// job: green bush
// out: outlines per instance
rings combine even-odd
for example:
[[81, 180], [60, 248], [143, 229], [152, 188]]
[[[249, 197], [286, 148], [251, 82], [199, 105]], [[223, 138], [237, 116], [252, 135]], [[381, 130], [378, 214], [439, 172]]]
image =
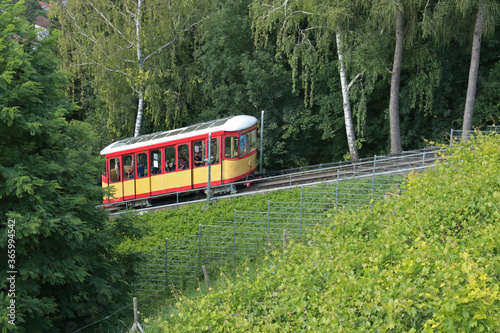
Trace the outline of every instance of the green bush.
[[128, 253], [133, 252], [148, 252], [149, 249], [165, 248], [165, 238], [172, 239], [184, 239], [189, 235], [197, 235], [199, 224], [208, 225], [217, 224], [218, 221], [233, 221], [234, 210], [241, 211], [247, 210], [258, 211], [267, 211], [267, 200], [288, 201], [298, 201], [300, 198], [299, 190], [284, 190], [286, 191], [271, 192], [267, 194], [259, 194], [252, 196], [239, 197], [216, 201], [211, 205], [202, 209], [207, 203], [199, 203], [182, 206], [177, 209], [164, 210], [145, 214], [141, 220], [144, 228], [150, 231], [149, 236], [145, 236], [140, 242], [132, 240], [123, 243], [119, 246], [120, 251]]
[[443, 162], [424, 174], [411, 174], [403, 187], [403, 195], [391, 197], [374, 205], [372, 209], [342, 213], [335, 217], [329, 227], [317, 227], [310, 235], [310, 244], [292, 244], [284, 260], [278, 254], [267, 257], [259, 272], [249, 273], [243, 265], [242, 273], [233, 280], [227, 280], [225, 288], [195, 299], [179, 298], [176, 306], [164, 314], [147, 320], [147, 324], [153, 326], [153, 331], [240, 332], [294, 332], [300, 330], [320, 332], [392, 331], [423, 332], [468, 332], [497, 331], [500, 327], [500, 303], [499, 284], [500, 262], [500, 147], [498, 136], [480, 136], [453, 150], [453, 154]]

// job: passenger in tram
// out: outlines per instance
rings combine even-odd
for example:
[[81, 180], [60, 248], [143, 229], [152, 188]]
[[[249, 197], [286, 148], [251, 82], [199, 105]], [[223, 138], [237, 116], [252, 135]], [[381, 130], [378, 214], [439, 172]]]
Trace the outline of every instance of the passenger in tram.
[[138, 173], [140, 177], [144, 177], [145, 171], [144, 166], [142, 162], [140, 162], [138, 168]]
[[186, 160], [185, 156], [182, 156], [179, 160], [179, 170], [183, 170], [188, 168], [187, 158]]
[[172, 160], [167, 160], [166, 163], [166, 172], [170, 172], [175, 171], [175, 163], [172, 162]]
[[196, 153], [195, 158], [194, 156], [194, 160], [195, 166], [200, 167], [198, 166], [203, 166], [204, 164], [200, 155], [200, 153]]
[[242, 134], [240, 138], [240, 155], [242, 155], [246, 153], [248, 148], [249, 143], [248, 142], [248, 135], [246, 134]]

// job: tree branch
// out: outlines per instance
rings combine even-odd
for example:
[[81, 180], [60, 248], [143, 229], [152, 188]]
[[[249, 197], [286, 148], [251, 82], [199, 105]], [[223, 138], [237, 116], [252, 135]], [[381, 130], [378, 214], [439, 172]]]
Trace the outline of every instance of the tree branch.
[[143, 59], [143, 62], [146, 62], [149, 58], [158, 53], [165, 48], [174, 43], [177, 41], [178, 41], [180, 33], [186, 32], [190, 30], [192, 27], [197, 25], [203, 21], [204, 20], [200, 20], [200, 21], [193, 23], [179, 32], [179, 33], [175, 35], [173, 39], [160, 47], [158, 49], [151, 53]]
[[359, 77], [363, 75], [364, 72], [361, 72], [357, 74], [356, 77], [351, 80], [347, 87], [347, 91], [349, 92], [352, 86]]
[[87, 1], [98, 14], [102, 17], [105, 22], [121, 36], [122, 36], [130, 45], [131, 41], [127, 39], [125, 35], [117, 28], [113, 25], [111, 21], [98, 9], [96, 7], [92, 1], [88, 0]]
[[97, 42], [93, 36], [92, 37], [87, 34], [84, 29], [80, 27], [77, 20], [69, 11], [66, 6], [67, 5], [62, 4], [62, 0], [58, 0], [59, 7], [62, 8], [65, 13], [70, 17], [73, 22], [73, 23], [81, 35], [85, 36], [88, 39], [95, 44], [97, 44]]

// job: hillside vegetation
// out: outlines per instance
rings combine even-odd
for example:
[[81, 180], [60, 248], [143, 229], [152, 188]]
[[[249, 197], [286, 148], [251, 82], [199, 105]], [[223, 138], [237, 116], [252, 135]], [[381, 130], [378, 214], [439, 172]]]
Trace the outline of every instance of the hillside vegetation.
[[468, 332], [495, 331], [500, 329], [500, 302], [499, 285], [500, 263], [500, 144], [498, 135], [473, 139], [461, 147], [455, 148], [452, 155], [443, 163], [423, 174], [411, 174], [403, 188], [403, 195], [390, 197], [368, 209], [352, 213], [346, 212], [334, 217], [329, 227], [317, 227], [309, 232], [309, 243], [291, 245], [284, 259], [281, 254], [275, 253], [265, 258], [263, 265], [254, 271], [244, 266], [238, 276], [225, 282], [225, 287], [191, 299], [179, 296], [176, 305], [153, 317], [145, 320], [145, 324], [154, 332], [209, 332], [288, 332], [305, 331], [326, 332], [387, 331], [408, 332]]
[[165, 248], [165, 238], [172, 239], [184, 239], [190, 235], [198, 235], [198, 224], [213, 225], [220, 221], [233, 221], [234, 210], [240, 211], [249, 210], [267, 210], [268, 200], [295, 201], [300, 197], [300, 190], [296, 189], [282, 191], [274, 191], [267, 193], [258, 194], [251, 196], [244, 196], [221, 200], [214, 199], [209, 207], [206, 207], [206, 203], [196, 203], [182, 206], [177, 209], [171, 209], [148, 213], [136, 219], [134, 223], [136, 227], [141, 229], [146, 234], [140, 240], [129, 238], [118, 245], [118, 250], [123, 253], [140, 252], [147, 252], [153, 249]]

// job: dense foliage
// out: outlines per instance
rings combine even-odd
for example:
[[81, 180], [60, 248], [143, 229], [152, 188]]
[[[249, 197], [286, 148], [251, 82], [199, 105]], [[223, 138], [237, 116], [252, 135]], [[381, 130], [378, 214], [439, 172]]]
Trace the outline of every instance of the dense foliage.
[[470, 332], [494, 331], [499, 329], [500, 303], [499, 277], [500, 260], [498, 239], [500, 235], [500, 144], [498, 136], [481, 137], [453, 150], [453, 154], [442, 163], [422, 174], [412, 174], [405, 185], [402, 196], [395, 196], [374, 205], [373, 209], [338, 215], [329, 227], [318, 227], [310, 232], [310, 244], [292, 244], [284, 260], [279, 255], [267, 257], [263, 266], [253, 274], [243, 267], [235, 280], [228, 280], [225, 288], [194, 299], [180, 297], [176, 306], [164, 315], [155, 316], [147, 321], [159, 332], [166, 329], [177, 332], [189, 331], [212, 332], [282, 331], [359, 332], [369, 330], [379, 331]]
[[[5, 259], [0, 263], [1, 291], [0, 323], [2, 327], [24, 332], [71, 331], [105, 313], [119, 307], [128, 290], [127, 275], [133, 272], [133, 257], [115, 253], [115, 245], [137, 232], [126, 220], [110, 222], [105, 211], [94, 206], [102, 202], [103, 191], [96, 180], [100, 174], [102, 159], [91, 155], [89, 147], [94, 139], [87, 124], [77, 121], [66, 121], [76, 107], [64, 93], [69, 81], [66, 74], [58, 70], [59, 62], [55, 54], [55, 38], [37, 41], [36, 33], [21, 16], [23, 9], [21, 1], [13, 6], [4, 1], [0, 8], [0, 229], [0, 250], [4, 259], [9, 248], [9, 268]], [[13, 299], [15, 303], [15, 326], [7, 323], [7, 313]], [[15, 276], [15, 289], [7, 278]]]
[[157, 249], [164, 248], [165, 244], [165, 238], [176, 240], [177, 239], [184, 239], [189, 235], [198, 235], [198, 224], [209, 225], [217, 225], [219, 221], [232, 221], [234, 216], [234, 210], [241, 211], [253, 210], [260, 211], [266, 211], [268, 206], [268, 200], [273, 201], [290, 202], [297, 201], [300, 197], [300, 193], [298, 189], [293, 190], [278, 191], [265, 194], [259, 194], [252, 196], [245, 196], [217, 201], [213, 200], [211, 205], [207, 207], [205, 203], [197, 203], [179, 207], [178, 209], [172, 209], [149, 213], [144, 215], [143, 219], [136, 222], [145, 229], [151, 231], [138, 242], [130, 238], [118, 245], [118, 250], [125, 253], [136, 252], [148, 252], [152, 249]]
[[[278, 8], [287, 1], [270, 1], [276, 8], [269, 20], [265, 20], [271, 9], [265, 0], [209, 1], [210, 7], [203, 12], [204, 18], [166, 52], [157, 53], [147, 72], [143, 134], [235, 114], [248, 114], [259, 117], [261, 109], [266, 111], [264, 154], [264, 165], [267, 170], [339, 160], [348, 154], [335, 34], [331, 27], [342, 27], [348, 81], [361, 74], [353, 83], [350, 93], [357, 143], [361, 157], [384, 154], [389, 151], [389, 100], [391, 67], [394, 50], [394, 17], [383, 11], [385, 1], [375, 2], [380, 5], [369, 12], [373, 1], [298, 2]], [[399, 100], [399, 114], [403, 149], [422, 148], [425, 140], [442, 141], [452, 128], [459, 129], [462, 125], [470, 61], [470, 43], [474, 24], [477, 1], [460, 2], [468, 8], [457, 15], [452, 1], [411, 2], [421, 4], [407, 13], [405, 29], [405, 48], [402, 66]], [[75, 74], [71, 94], [82, 107], [80, 116], [98, 130], [102, 146], [118, 138], [132, 135], [138, 100], [125, 77], [118, 79], [118, 74], [97, 74], [87, 66], [72, 66], [78, 45], [72, 45], [71, 36], [77, 31], [64, 24], [61, 28], [60, 50], [66, 66]], [[500, 30], [493, 28], [498, 21], [494, 11], [490, 11], [494, 17], [481, 45], [481, 54], [473, 126], [479, 128], [499, 122], [499, 90], [496, 84], [498, 74]], [[78, 20], [82, 25], [92, 17], [78, 14]], [[80, 3], [88, 10], [86, 2], [74, 1], [72, 5], [76, 11]], [[266, 30], [266, 43], [262, 43], [259, 32]], [[115, 52], [101, 45], [100, 52]], [[259, 31], [258, 24], [265, 21], [267, 25]], [[153, 17], [161, 22], [163, 15]], [[90, 26], [102, 27], [94, 21]]]

